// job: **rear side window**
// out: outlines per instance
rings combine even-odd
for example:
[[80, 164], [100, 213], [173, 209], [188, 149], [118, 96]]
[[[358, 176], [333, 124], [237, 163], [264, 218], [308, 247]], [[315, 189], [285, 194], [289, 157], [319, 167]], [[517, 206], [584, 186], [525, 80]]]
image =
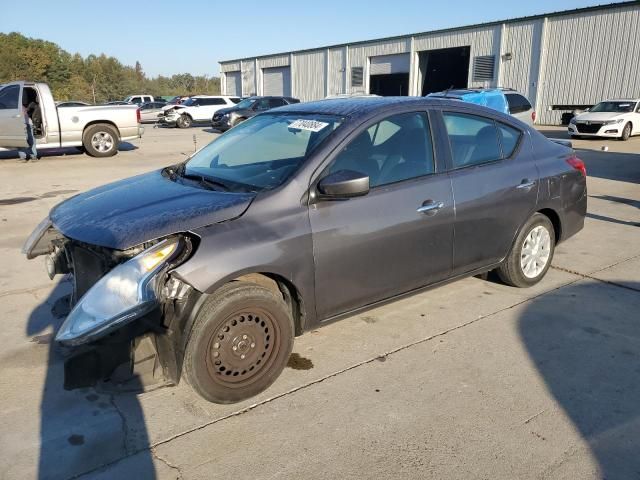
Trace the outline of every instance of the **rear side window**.
[[453, 113], [443, 113], [444, 119], [450, 143], [453, 164], [453, 168], [460, 168], [494, 161], [502, 158], [500, 148], [497, 128], [493, 120], [472, 115]]
[[20, 89], [19, 85], [13, 85], [3, 88], [0, 92], [0, 110], [9, 110], [18, 109]]
[[498, 123], [498, 128], [502, 149], [503, 158], [507, 158], [511, 156], [514, 152], [518, 144], [521, 135], [521, 131], [515, 128], [508, 126], [504, 124]]
[[509, 106], [509, 110], [511, 114], [526, 112], [532, 108], [530, 103], [524, 96], [517, 94], [505, 94]]
[[269, 106], [270, 108], [274, 108], [282, 106], [286, 104], [286, 103], [284, 100], [276, 98], [273, 98], [269, 99]]
[[231, 100], [230, 101], [234, 104], [238, 104], [241, 100], [240, 98], [233, 97], [229, 99]]

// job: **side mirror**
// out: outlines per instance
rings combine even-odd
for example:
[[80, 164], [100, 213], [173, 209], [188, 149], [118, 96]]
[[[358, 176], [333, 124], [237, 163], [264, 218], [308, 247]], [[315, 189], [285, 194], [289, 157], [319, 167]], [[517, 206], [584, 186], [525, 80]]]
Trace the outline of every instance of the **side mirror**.
[[350, 170], [341, 170], [324, 177], [318, 184], [318, 188], [321, 198], [348, 198], [362, 196], [368, 194], [370, 187], [370, 177], [362, 173]]

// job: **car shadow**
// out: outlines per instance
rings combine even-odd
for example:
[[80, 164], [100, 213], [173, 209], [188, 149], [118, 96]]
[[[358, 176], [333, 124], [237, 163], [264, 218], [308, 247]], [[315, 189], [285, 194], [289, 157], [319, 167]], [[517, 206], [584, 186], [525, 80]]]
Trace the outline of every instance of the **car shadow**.
[[56, 286], [47, 299], [33, 310], [27, 322], [26, 333], [35, 342], [48, 349], [46, 372], [40, 406], [40, 436], [38, 468], [38, 480], [72, 478], [97, 469], [135, 452], [139, 452], [136, 467], [136, 477], [152, 480], [156, 475], [151, 456], [143, 412], [137, 396], [133, 394], [107, 393], [91, 388], [69, 391], [63, 390], [64, 374], [64, 356], [54, 343], [53, 339], [69, 310], [70, 281], [62, 281]]
[[137, 150], [139, 147], [136, 145], [132, 144], [129, 142], [120, 142], [118, 149], [118, 151], [130, 151]]
[[[521, 339], [531, 359], [557, 403], [564, 411], [584, 440], [600, 467], [599, 477], [611, 480], [637, 478], [640, 471], [640, 373], [640, 325], [637, 314], [640, 307], [640, 283], [623, 284], [586, 280], [536, 298], [528, 306], [519, 319], [518, 327]], [[565, 476], [560, 472], [547, 472], [547, 476], [572, 478], [571, 472], [565, 471]], [[563, 466], [564, 459], [555, 468], [570, 468], [571, 461]], [[528, 426], [535, 431], [537, 427], [535, 419]], [[548, 430], [539, 434], [547, 436], [555, 434]]]
[[[74, 147], [67, 147], [69, 148], [64, 148], [48, 149], [39, 151], [38, 154], [41, 158], [44, 158], [56, 156], [77, 156], [84, 155], [84, 153], [81, 149]], [[5, 160], [15, 160], [20, 158], [19, 155], [18, 150], [9, 150], [5, 151], [0, 151], [0, 161]]]

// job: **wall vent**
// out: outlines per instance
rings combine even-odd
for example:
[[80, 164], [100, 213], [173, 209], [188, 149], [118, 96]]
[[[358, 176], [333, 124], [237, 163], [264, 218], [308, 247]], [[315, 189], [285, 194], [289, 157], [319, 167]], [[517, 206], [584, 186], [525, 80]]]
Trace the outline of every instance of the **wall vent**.
[[474, 58], [473, 71], [473, 81], [476, 82], [492, 81], [494, 79], [495, 57], [496, 56], [491, 55], [487, 56], [477, 56]]
[[351, 70], [351, 86], [354, 87], [362, 87], [363, 85], [364, 69], [363, 67], [352, 67]]

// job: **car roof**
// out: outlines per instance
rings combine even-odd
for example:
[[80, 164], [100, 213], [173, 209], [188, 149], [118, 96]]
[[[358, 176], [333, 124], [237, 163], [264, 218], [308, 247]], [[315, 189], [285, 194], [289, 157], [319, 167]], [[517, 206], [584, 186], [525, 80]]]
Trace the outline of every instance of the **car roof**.
[[277, 108], [277, 111], [282, 112], [311, 113], [355, 117], [364, 116], [388, 109], [389, 108], [395, 106], [415, 104], [421, 106], [431, 106], [442, 105], [443, 103], [452, 104], [459, 106], [460, 102], [454, 99], [448, 100], [440, 98], [416, 97], [352, 97], [350, 98], [334, 98], [302, 103], [292, 104]]
[[610, 99], [602, 100], [605, 102], [636, 102], [640, 101], [640, 99], [626, 98], [613, 98], [615, 99]]

